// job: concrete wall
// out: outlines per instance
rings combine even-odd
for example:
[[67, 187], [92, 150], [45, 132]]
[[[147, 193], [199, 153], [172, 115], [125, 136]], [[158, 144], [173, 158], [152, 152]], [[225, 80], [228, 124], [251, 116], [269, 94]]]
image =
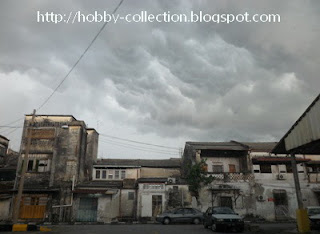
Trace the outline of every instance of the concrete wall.
[[104, 196], [98, 198], [98, 205], [97, 220], [98, 222], [109, 223], [113, 220], [117, 218], [119, 215], [119, 202], [120, 192], [119, 190], [117, 194], [109, 195], [102, 195]]
[[10, 210], [11, 212], [11, 204], [12, 198], [8, 198], [6, 199], [1, 199], [0, 202], [0, 221], [7, 221], [11, 220], [12, 216]]
[[229, 164], [231, 164], [235, 165], [236, 169], [236, 172], [239, 172], [240, 170], [240, 159], [235, 157], [211, 157], [207, 158], [201, 158], [205, 160], [206, 160], [206, 164], [208, 165], [208, 172], [212, 172], [212, 165], [222, 165], [223, 167], [223, 172], [229, 172]]
[[[136, 190], [132, 189], [122, 189], [121, 192], [121, 205], [120, 212], [119, 216], [122, 217], [132, 217], [132, 218], [136, 216], [136, 208], [137, 204], [136, 201], [137, 197]], [[133, 194], [133, 199], [129, 200], [129, 193]]]
[[[144, 184], [139, 184], [138, 197], [138, 217], [141, 218], [151, 218], [152, 216], [152, 197], [153, 195], [157, 195], [162, 196], [162, 211], [164, 211], [165, 206], [166, 202], [166, 198], [165, 194], [166, 192], [164, 183], [163, 185], [163, 189], [144, 189]], [[154, 183], [147, 183], [150, 184], [156, 184]]]
[[182, 174], [181, 173], [179, 168], [141, 168], [141, 178], [156, 177], [160, 177], [164, 178], [169, 177], [178, 177]]

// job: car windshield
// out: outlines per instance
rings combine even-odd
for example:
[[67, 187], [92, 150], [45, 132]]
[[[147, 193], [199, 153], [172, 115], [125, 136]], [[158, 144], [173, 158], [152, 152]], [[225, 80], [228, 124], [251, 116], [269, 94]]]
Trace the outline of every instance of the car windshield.
[[308, 214], [311, 215], [315, 215], [320, 214], [320, 207], [318, 208], [312, 208], [308, 209]]
[[213, 210], [213, 214], [235, 214], [235, 212], [231, 209], [227, 207], [217, 207], [219, 208], [214, 208]]

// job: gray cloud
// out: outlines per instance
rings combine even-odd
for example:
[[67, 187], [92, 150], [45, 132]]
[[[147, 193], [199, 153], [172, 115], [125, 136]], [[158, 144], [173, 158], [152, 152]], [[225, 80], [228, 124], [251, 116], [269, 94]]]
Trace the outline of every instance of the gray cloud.
[[[190, 140], [217, 141], [234, 139], [247, 141], [278, 140], [286, 131], [318, 93], [319, 79], [319, 48], [317, 41], [320, 33], [317, 26], [319, 3], [312, 1], [281, 1], [258, 2], [254, 1], [231, 2], [219, 1], [125, 1], [119, 10], [121, 14], [136, 13], [144, 9], [153, 14], [168, 11], [175, 13], [187, 13], [202, 10], [208, 13], [277, 13], [281, 15], [281, 24], [247, 23], [222, 24], [206, 23], [151, 23], [147, 24], [129, 23], [109, 24], [75, 70], [41, 112], [52, 114], [72, 114], [77, 118], [85, 120], [89, 126], [97, 128], [100, 132], [120, 137], [176, 147], [183, 147], [184, 142]], [[50, 1], [29, 1], [17, 4], [13, 1], [2, 1], [0, 19], [0, 98], [7, 101], [0, 103], [0, 123], [7, 123], [30, 112], [41, 103], [60, 81], [86, 47], [102, 24], [85, 23], [71, 24], [48, 24], [36, 22], [36, 10], [66, 12], [79, 10], [89, 13], [95, 10], [112, 10], [119, 1], [71, 1], [58, 3]], [[166, 155], [138, 151], [101, 142], [99, 156], [116, 157], [170, 157]], [[21, 132], [8, 135], [14, 148], [19, 148]], [[10, 131], [0, 129], [0, 135]]]

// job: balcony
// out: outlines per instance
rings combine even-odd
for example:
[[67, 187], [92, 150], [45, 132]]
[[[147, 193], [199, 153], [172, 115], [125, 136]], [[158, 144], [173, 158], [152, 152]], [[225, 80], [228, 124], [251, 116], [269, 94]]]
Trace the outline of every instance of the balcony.
[[254, 175], [251, 173], [242, 173], [238, 172], [232, 173], [220, 173], [208, 172], [208, 176], [212, 176], [214, 179], [214, 181], [232, 182], [248, 182], [254, 180]]
[[320, 183], [320, 172], [309, 172], [308, 175], [308, 182], [311, 183]]

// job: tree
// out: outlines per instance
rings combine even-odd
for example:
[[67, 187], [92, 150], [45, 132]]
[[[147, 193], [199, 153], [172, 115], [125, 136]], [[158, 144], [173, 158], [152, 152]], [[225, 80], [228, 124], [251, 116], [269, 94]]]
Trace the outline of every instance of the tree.
[[196, 163], [192, 165], [190, 164], [188, 170], [187, 178], [186, 178], [189, 185], [189, 191], [196, 197], [197, 201], [199, 197], [199, 192], [202, 186], [210, 184], [213, 180], [214, 179], [211, 175], [207, 177], [207, 167], [206, 160], [202, 159], [201, 161]]

